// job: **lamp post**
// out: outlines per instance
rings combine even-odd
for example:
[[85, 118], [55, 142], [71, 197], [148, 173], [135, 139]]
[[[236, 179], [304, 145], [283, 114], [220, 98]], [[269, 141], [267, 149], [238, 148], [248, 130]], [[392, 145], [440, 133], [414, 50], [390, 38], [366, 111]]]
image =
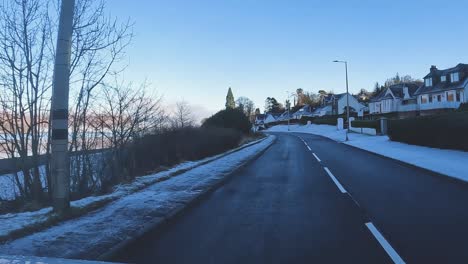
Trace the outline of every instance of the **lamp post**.
[[288, 126], [288, 131], [290, 131], [290, 106], [289, 95], [290, 97], [289, 91], [286, 91], [287, 95], [287, 99], [286, 104], [288, 121], [287, 125], [288, 123], [287, 128]]
[[346, 141], [350, 140], [349, 139], [348, 134], [350, 126], [349, 118], [349, 99], [348, 82], [348, 76], [347, 65], [347, 61], [342, 61], [336, 60], [332, 62], [339, 63], [343, 63], [345, 64], [346, 82], [346, 89], [347, 107], [347, 127], [348, 125], [346, 132]]

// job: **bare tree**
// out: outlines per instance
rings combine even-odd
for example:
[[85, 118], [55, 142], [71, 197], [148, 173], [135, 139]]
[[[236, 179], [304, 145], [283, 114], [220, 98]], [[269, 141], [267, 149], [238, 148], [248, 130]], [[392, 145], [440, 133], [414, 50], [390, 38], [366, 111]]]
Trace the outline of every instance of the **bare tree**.
[[180, 102], [176, 102], [175, 109], [172, 118], [172, 127], [175, 128], [180, 128], [191, 127], [195, 124], [194, 118], [192, 114], [192, 111], [189, 105], [186, 101], [178, 101]]
[[253, 101], [246, 97], [239, 97], [236, 101], [237, 106], [240, 110], [244, 112], [246, 116], [250, 119], [254, 114], [255, 106], [253, 102]]
[[[9, 157], [18, 159], [18, 168], [21, 172], [16, 178], [20, 194], [28, 199], [39, 200], [43, 197], [43, 187], [47, 186], [51, 191], [49, 167], [46, 165], [47, 177], [43, 177], [40, 171], [39, 154], [50, 154], [50, 100], [52, 80], [53, 60], [55, 56], [55, 38], [58, 26], [58, 13], [54, 15], [54, 5], [60, 1], [48, 0], [12, 0], [0, 2], [0, 85], [2, 89], [0, 96], [0, 147]], [[127, 21], [121, 23], [105, 14], [105, 0], [76, 0], [73, 24], [70, 75], [70, 92], [72, 109], [70, 109], [70, 128], [71, 134], [69, 151], [82, 151], [82, 156], [75, 156], [76, 173], [80, 177], [86, 173], [88, 149], [96, 147], [91, 142], [96, 141], [96, 133], [90, 133], [94, 128], [90, 128], [90, 121], [94, 119], [89, 116], [90, 109], [95, 103], [95, 94], [110, 73], [117, 73], [123, 70], [116, 65], [125, 54], [125, 49], [132, 39], [131, 24]]]
[[125, 155], [125, 148], [134, 138], [139, 137], [148, 132], [153, 131], [158, 123], [158, 117], [160, 109], [160, 99], [147, 96], [146, 91], [146, 86], [143, 85], [139, 88], [134, 88], [131, 84], [119, 83], [117, 82], [113, 85], [103, 85], [103, 96], [99, 111], [100, 112], [98, 124], [103, 125], [103, 135], [110, 143], [112, 155], [112, 172], [108, 179], [104, 179], [105, 184], [110, 184], [124, 180], [129, 180], [130, 173], [123, 171], [120, 165], [124, 163]]
[[18, 158], [18, 167], [21, 171], [22, 177], [16, 176], [16, 181], [21, 194], [28, 199], [41, 200], [43, 191], [40, 174], [38, 157], [47, 143], [46, 138], [48, 119], [49, 91], [51, 86], [51, 72], [53, 55], [49, 53], [49, 42], [52, 36], [50, 19], [48, 15], [48, 6], [47, 2], [35, 0], [13, 1], [3, 1], [0, 5], [0, 80], [4, 88], [0, 94], [1, 114], [0, 127], [3, 141], [2, 148], [12, 158]]

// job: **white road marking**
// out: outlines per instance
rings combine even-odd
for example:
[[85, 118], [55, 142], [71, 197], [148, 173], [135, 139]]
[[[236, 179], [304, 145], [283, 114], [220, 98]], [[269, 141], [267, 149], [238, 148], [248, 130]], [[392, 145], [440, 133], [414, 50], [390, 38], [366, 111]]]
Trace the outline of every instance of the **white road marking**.
[[327, 167], [324, 167], [324, 169], [328, 174], [333, 181], [337, 186], [339, 190], [343, 193], [347, 193], [347, 192], [344, 188], [336, 178]]
[[311, 148], [307, 145], [306, 145], [309, 151], [311, 151]]
[[316, 158], [318, 162], [321, 162], [320, 158], [314, 153], [312, 153], [315, 158]]
[[369, 222], [364, 224], [366, 225], [366, 226], [377, 240], [393, 261], [395, 263], [402, 264], [406, 263], [404, 261], [398, 254], [394, 249], [372, 223], [373, 222]]

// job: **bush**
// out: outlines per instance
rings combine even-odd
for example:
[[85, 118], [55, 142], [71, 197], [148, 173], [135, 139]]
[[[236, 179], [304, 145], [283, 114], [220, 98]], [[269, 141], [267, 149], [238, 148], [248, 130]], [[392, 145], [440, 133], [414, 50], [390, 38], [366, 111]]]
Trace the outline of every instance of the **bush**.
[[312, 123], [316, 124], [320, 124], [331, 125], [336, 126], [337, 124], [337, 119], [339, 118], [317, 118], [312, 121]]
[[250, 133], [252, 125], [247, 117], [241, 110], [237, 109], [226, 109], [218, 112], [214, 115], [205, 120], [202, 127], [207, 128], [227, 128], [234, 129], [243, 133], [246, 134]]
[[351, 126], [355, 128], [371, 128], [375, 129], [377, 133], [380, 133], [380, 121], [378, 120], [355, 120], [351, 122]]
[[434, 116], [429, 116], [396, 120], [389, 120], [388, 134], [391, 140], [403, 142], [411, 144], [440, 148], [453, 149], [458, 149], [468, 151], [468, 142], [467, 138], [468, 132], [468, 112], [452, 112], [454, 113]]
[[132, 145], [128, 148], [128, 154], [131, 158], [125, 159], [128, 163], [125, 167], [129, 168], [132, 175], [142, 175], [164, 166], [170, 166], [185, 161], [192, 161], [219, 154], [233, 148], [237, 147], [242, 138], [242, 134], [234, 129], [214, 128], [207, 129], [201, 128], [184, 128], [182, 129], [170, 130], [160, 133], [152, 135], [147, 135], [134, 141]]

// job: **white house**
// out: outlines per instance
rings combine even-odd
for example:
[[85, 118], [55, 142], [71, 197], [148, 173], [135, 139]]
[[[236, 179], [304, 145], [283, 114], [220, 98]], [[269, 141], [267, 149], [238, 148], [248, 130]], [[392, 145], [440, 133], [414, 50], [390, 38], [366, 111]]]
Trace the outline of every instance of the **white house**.
[[396, 112], [414, 112], [418, 110], [418, 107], [416, 99], [415, 94], [419, 87], [416, 83], [403, 83], [390, 86], [379, 93], [376, 97], [372, 98], [369, 104], [369, 114], [382, 114]]
[[468, 64], [459, 64], [455, 67], [443, 70], [439, 70], [436, 66], [431, 66], [430, 71], [431, 72], [424, 77], [424, 85], [415, 92], [417, 99], [418, 106], [422, 114], [447, 109], [455, 109], [459, 107], [461, 103], [468, 102]]
[[303, 115], [304, 116], [312, 116], [312, 110], [311, 106], [306, 104], [294, 113], [293, 113], [292, 117], [295, 119], [301, 119]]
[[331, 115], [332, 113], [332, 106], [330, 105], [327, 105], [320, 107], [315, 110], [312, 114], [312, 116], [317, 117], [319, 117], [327, 115]]
[[265, 118], [264, 123], [267, 124], [275, 122], [279, 116], [279, 114], [277, 114], [267, 113]]
[[324, 106], [330, 105], [331, 107], [331, 113], [326, 113], [327, 115], [330, 114], [337, 115], [342, 114], [346, 112], [347, 100], [347, 96], [349, 99], [350, 112], [357, 112], [366, 106], [358, 102], [357, 98], [352, 95], [348, 93], [343, 93], [341, 94], [330, 94], [323, 99], [322, 104]]

